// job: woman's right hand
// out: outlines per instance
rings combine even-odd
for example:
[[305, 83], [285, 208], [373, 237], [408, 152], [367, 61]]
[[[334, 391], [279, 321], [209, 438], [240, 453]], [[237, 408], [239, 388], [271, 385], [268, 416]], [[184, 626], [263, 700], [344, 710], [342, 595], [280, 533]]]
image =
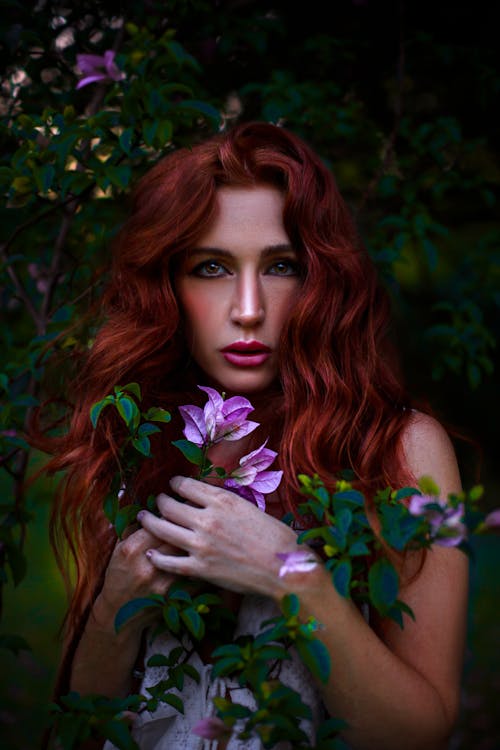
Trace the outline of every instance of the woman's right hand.
[[[158, 539], [152, 534], [144, 529], [136, 527], [121, 540], [117, 541], [107, 567], [103, 586], [93, 608], [94, 617], [103, 624], [113, 621], [121, 607], [131, 600], [155, 594], [165, 595], [177, 576], [160, 571], [150, 562], [145, 553], [149, 549], [154, 548], [165, 554], [176, 554], [176, 548]], [[145, 609], [141, 611], [127, 622], [125, 627], [129, 630], [141, 630], [150, 624], [158, 615], [158, 610]]]

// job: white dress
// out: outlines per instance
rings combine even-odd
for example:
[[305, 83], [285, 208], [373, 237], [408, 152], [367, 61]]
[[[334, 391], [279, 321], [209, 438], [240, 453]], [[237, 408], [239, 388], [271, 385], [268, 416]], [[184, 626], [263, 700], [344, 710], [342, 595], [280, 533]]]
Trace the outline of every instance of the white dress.
[[[189, 659], [200, 675], [199, 684], [187, 677], [182, 692], [172, 689], [173, 693], [180, 696], [184, 703], [184, 714], [179, 713], [175, 708], [165, 703], [160, 703], [155, 712], [142, 711], [137, 717], [133, 727], [133, 735], [141, 750], [217, 750], [217, 740], [206, 740], [192, 733], [192, 728], [200, 719], [216, 716], [216, 710], [211, 699], [217, 696], [230, 698], [233, 703], [241, 704], [253, 710], [256, 706], [251, 692], [229, 677], [210, 679], [211, 665], [203, 663], [198, 653], [194, 652]], [[303, 701], [312, 710], [312, 721], [301, 721], [301, 727], [313, 741], [315, 728], [326, 718], [319, 691], [309, 671], [303, 664], [295, 650], [291, 649], [290, 654], [292, 658], [278, 662], [279, 679], [286, 685], [299, 693]], [[262, 596], [246, 595], [242, 600], [238, 616], [234, 637], [247, 634], [257, 636], [262, 629], [262, 622], [280, 613], [272, 600]], [[162, 633], [146, 646], [145, 663], [154, 654], [162, 653], [168, 655], [180, 642], [169, 633]], [[166, 678], [166, 667], [147, 667], [140, 691], [144, 695], [148, 695], [145, 689]], [[227, 745], [227, 750], [262, 750], [260, 739], [239, 740], [233, 735]], [[290, 743], [285, 741], [276, 745], [277, 750], [289, 750]], [[115, 746], [107, 741], [103, 750], [114, 750]]]

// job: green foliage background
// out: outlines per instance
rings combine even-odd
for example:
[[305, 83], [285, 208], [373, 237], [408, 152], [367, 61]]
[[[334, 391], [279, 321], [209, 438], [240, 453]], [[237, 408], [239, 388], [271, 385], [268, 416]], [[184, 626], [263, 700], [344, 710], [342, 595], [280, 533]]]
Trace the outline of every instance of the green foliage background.
[[[493, 109], [500, 87], [500, 74], [492, 4], [438, 4], [430, 11], [416, 2], [341, 1], [303, 4], [249, 0], [146, 2], [2, 2], [0, 28], [0, 189], [1, 193], [0, 300], [1, 321], [0, 390], [4, 398], [0, 419], [1, 504], [0, 553], [5, 586], [0, 633], [25, 637], [33, 651], [0, 649], [1, 696], [0, 727], [7, 748], [36, 747], [58, 653], [57, 629], [64, 609], [64, 593], [47, 542], [46, 527], [54, 483], [44, 480], [26, 489], [25, 479], [44, 458], [28, 452], [20, 434], [33, 406], [48, 396], [62, 394], [74, 357], [92, 341], [95, 322], [84, 317], [91, 303], [99, 299], [108, 243], [124, 214], [130, 184], [164, 152], [192, 142], [236, 119], [263, 119], [286, 125], [309, 141], [331, 167], [393, 297], [398, 334], [408, 381], [417, 399], [427, 399], [445, 422], [458, 428], [481, 446], [485, 507], [498, 506], [497, 446], [499, 305], [499, 135]], [[499, 583], [494, 571], [500, 557], [496, 538], [475, 539], [468, 648], [465, 668], [462, 717], [452, 746], [461, 750], [494, 748], [500, 740], [495, 694], [500, 686], [497, 650], [499, 624], [493, 609]], [[114, 48], [124, 80], [77, 89], [76, 53], [101, 54]], [[465, 485], [476, 481], [477, 452], [466, 443], [457, 443]]]

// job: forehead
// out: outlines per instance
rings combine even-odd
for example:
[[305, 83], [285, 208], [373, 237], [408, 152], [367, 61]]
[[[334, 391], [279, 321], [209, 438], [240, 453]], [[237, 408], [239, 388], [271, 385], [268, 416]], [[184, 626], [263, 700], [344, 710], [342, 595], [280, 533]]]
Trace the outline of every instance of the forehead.
[[288, 240], [283, 223], [283, 215], [284, 197], [278, 189], [271, 186], [262, 185], [253, 187], [222, 187], [217, 190], [217, 211], [215, 220], [197, 244], [202, 245], [223, 246], [226, 241], [234, 242], [236, 237], [254, 239], [261, 237], [263, 244], [273, 244], [282, 243]]

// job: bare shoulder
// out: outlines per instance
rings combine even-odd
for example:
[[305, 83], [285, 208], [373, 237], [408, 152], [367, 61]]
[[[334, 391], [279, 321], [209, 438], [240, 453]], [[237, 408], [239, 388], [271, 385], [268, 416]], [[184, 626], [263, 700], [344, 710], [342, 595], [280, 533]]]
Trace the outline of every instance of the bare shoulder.
[[433, 417], [418, 411], [413, 411], [409, 422], [402, 435], [402, 447], [407, 467], [416, 479], [424, 475], [432, 477], [441, 489], [442, 495], [446, 496], [449, 492], [459, 492], [461, 488], [460, 476], [453, 444], [446, 430], [440, 422]]

